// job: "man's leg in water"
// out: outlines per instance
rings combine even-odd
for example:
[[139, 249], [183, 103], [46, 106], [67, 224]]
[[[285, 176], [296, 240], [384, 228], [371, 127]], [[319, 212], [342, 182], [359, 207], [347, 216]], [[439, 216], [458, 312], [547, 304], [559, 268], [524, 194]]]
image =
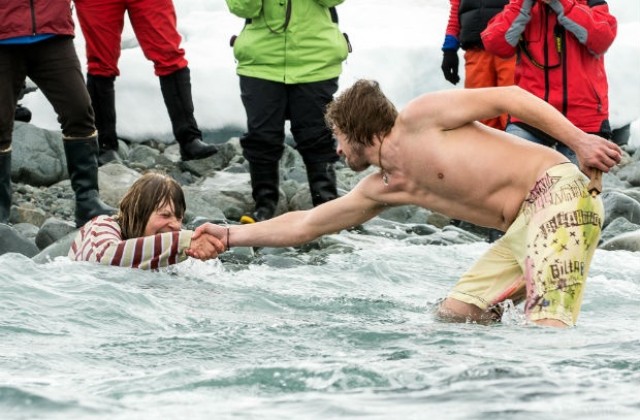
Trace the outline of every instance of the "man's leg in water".
[[442, 321], [459, 322], [465, 322], [469, 321], [484, 323], [501, 320], [502, 310], [499, 304], [507, 299], [511, 299], [516, 303], [524, 298], [525, 285], [521, 267], [511, 249], [513, 242], [521, 231], [520, 226], [516, 221], [503, 237], [497, 240], [485, 253], [460, 279], [438, 309], [438, 316]]

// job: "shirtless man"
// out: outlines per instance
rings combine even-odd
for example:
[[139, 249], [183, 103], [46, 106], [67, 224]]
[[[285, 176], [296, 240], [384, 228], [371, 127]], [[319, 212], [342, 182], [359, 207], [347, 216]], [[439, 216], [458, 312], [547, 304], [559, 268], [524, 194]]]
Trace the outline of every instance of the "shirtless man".
[[[449, 320], [491, 320], [498, 316], [498, 304], [508, 298], [516, 301], [526, 299], [525, 312], [529, 321], [550, 326], [571, 326], [575, 324], [580, 308], [583, 288], [592, 256], [597, 246], [604, 215], [601, 197], [589, 193], [587, 176], [609, 171], [622, 157], [617, 145], [578, 129], [547, 103], [516, 86], [445, 91], [426, 94], [412, 101], [399, 114], [374, 81], [360, 80], [340, 95], [327, 109], [326, 118], [338, 141], [337, 153], [343, 156], [351, 169], [361, 171], [374, 164], [381, 170], [364, 178], [346, 195], [310, 210], [291, 212], [264, 222], [227, 228], [208, 224], [199, 231], [215, 234], [226, 246], [260, 246], [279, 247], [300, 245], [323, 235], [361, 224], [377, 215], [389, 206], [413, 204], [471, 223], [505, 231], [480, 260], [465, 273], [439, 308], [439, 316]], [[584, 173], [556, 151], [475, 122], [502, 114], [509, 113], [563, 141], [577, 153]]]

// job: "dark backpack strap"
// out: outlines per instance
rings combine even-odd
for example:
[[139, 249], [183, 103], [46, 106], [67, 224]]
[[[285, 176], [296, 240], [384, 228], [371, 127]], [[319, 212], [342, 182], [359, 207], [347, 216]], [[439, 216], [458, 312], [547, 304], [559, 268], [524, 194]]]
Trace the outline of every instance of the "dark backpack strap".
[[336, 24], [340, 23], [339, 22], [337, 11], [335, 7], [330, 7], [329, 10], [331, 17], [332, 22]]

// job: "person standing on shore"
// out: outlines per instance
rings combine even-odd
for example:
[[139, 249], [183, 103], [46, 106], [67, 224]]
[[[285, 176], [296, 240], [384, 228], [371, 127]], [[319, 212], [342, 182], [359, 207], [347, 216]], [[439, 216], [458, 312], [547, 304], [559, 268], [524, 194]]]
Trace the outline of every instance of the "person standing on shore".
[[[514, 85], [515, 53], [508, 57], [499, 57], [485, 50], [481, 37], [481, 33], [486, 27], [490, 19], [502, 10], [509, 0], [450, 0], [450, 13], [443, 45], [443, 59], [441, 67], [446, 80], [455, 85], [459, 82], [460, 78], [458, 71], [459, 66], [458, 49], [461, 48], [464, 52], [465, 71], [464, 88], [472, 88]], [[487, 125], [502, 130], [506, 128], [508, 115], [504, 114], [496, 118], [480, 121]]]
[[336, 7], [345, 0], [284, 0], [279, 2], [262, 0], [225, 0], [232, 14], [245, 19], [245, 25], [239, 36], [231, 38], [240, 82], [241, 97], [247, 116], [247, 131], [240, 140], [244, 157], [248, 161], [255, 211], [240, 220], [246, 224], [274, 217], [279, 199], [279, 163], [284, 151], [285, 121], [290, 120], [293, 138], [305, 164], [312, 202], [316, 206], [337, 197], [336, 178], [334, 164], [338, 159], [335, 153], [335, 140], [324, 122], [324, 111], [338, 88], [338, 78], [342, 70], [342, 63], [346, 58], [350, 49], [347, 38], [339, 31]]
[[82, 75], [79, 60], [73, 43], [74, 31], [70, 0], [51, 0], [44, 3], [27, 0], [0, 1], [0, 224], [9, 222], [12, 196], [11, 177], [12, 137], [16, 106], [21, 91], [28, 76], [45, 95], [54, 108], [61, 126], [68, 173], [76, 199], [75, 224], [80, 227], [94, 216], [114, 213], [115, 209], [108, 206], [99, 198], [98, 177], [98, 147], [92, 107]]
[[[608, 83], [604, 63], [604, 54], [612, 44], [617, 34], [617, 20], [610, 13], [605, 0], [511, 0], [504, 10], [492, 19], [481, 35], [486, 50], [502, 57], [518, 54], [515, 77], [516, 84], [552, 105], [581, 130], [610, 140], [612, 134], [609, 119]], [[530, 141], [555, 148], [576, 164], [577, 160], [575, 151], [559, 140], [513, 116], [505, 130]]]
[[87, 85], [96, 117], [100, 147], [100, 163], [119, 161], [114, 82], [119, 73], [118, 62], [121, 51], [121, 41], [125, 12], [129, 17], [130, 21], [144, 55], [154, 63], [155, 75], [159, 77], [161, 91], [170, 119], [174, 136], [180, 147], [180, 154], [183, 161], [206, 158], [216, 153], [218, 148], [202, 141], [202, 133], [199, 129], [194, 116], [194, 107], [192, 97], [190, 72], [184, 49], [180, 48], [181, 37], [177, 30], [177, 18], [172, 0], [75, 0], [77, 15], [86, 43], [87, 69]]

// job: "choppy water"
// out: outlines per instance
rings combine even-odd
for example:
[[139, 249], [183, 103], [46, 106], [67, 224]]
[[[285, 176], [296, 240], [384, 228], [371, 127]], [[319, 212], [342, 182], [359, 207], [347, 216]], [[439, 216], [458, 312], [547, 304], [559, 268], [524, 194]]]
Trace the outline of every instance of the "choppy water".
[[523, 325], [519, 310], [511, 311], [502, 325], [446, 324], [435, 320], [431, 309], [462, 273], [489, 245], [481, 243], [449, 246], [415, 245], [410, 241], [346, 233], [322, 240], [323, 247], [268, 252], [254, 261], [239, 256], [209, 263], [187, 262], [168, 271], [152, 273], [57, 260], [40, 266], [17, 254], [0, 256], [0, 417], [4, 419], [72, 419], [93, 418], [124, 419], [296, 418], [315, 419], [360, 417], [405, 419], [442, 418], [480, 419], [583, 418], [639, 418], [640, 405], [640, 253], [596, 251], [578, 327], [565, 331]]

